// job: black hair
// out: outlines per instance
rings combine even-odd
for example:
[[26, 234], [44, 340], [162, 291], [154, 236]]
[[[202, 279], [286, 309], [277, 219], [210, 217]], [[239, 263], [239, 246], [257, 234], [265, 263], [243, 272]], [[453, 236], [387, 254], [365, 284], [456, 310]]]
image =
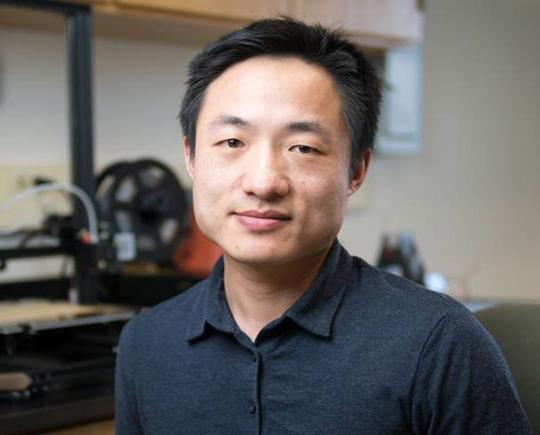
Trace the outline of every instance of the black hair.
[[183, 131], [187, 138], [191, 154], [195, 154], [196, 128], [197, 120], [207, 87], [226, 70], [235, 64], [257, 56], [290, 56], [299, 58], [310, 64], [321, 67], [333, 78], [340, 97], [343, 114], [351, 141], [351, 174], [354, 172], [365, 150], [372, 149], [378, 122], [381, 93], [381, 85], [375, 71], [357, 46], [343, 37], [340, 33], [329, 30], [319, 25], [309, 25], [287, 17], [256, 21], [237, 31], [227, 34], [198, 53], [189, 65], [187, 88], [182, 104], [179, 117]]

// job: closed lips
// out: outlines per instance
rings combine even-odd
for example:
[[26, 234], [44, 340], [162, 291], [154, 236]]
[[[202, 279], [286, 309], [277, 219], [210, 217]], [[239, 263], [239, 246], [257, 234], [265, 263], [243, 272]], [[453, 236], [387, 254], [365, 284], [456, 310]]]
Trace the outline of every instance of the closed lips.
[[291, 218], [285, 214], [278, 211], [272, 210], [263, 211], [251, 210], [247, 210], [233, 213], [239, 216], [249, 217], [262, 219], [283, 220], [288, 220]]

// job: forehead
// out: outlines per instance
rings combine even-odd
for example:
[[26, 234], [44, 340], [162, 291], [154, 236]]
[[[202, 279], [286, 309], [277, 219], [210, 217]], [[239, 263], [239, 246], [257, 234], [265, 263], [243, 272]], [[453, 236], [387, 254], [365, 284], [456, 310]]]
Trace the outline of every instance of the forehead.
[[256, 121], [263, 120], [268, 127], [302, 119], [323, 122], [328, 128], [343, 129], [343, 121], [340, 98], [332, 77], [322, 68], [294, 57], [280, 57], [260, 56], [235, 64], [226, 70], [210, 84], [205, 93], [199, 116], [198, 124], [203, 127], [225, 113]]

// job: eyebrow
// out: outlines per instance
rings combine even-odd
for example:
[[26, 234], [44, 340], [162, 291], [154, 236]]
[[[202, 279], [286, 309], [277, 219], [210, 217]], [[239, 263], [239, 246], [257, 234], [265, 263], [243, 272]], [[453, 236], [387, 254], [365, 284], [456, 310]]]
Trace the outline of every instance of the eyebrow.
[[317, 122], [307, 121], [297, 121], [299, 122], [294, 122], [287, 125], [287, 130], [291, 132], [300, 132], [313, 133], [321, 136], [327, 140], [331, 137], [330, 131]]
[[[330, 131], [319, 123], [314, 121], [296, 121], [286, 125], [286, 130], [291, 133], [313, 133], [319, 135], [325, 140], [329, 140], [331, 137]], [[220, 115], [209, 123], [210, 128], [212, 129], [225, 126], [230, 126], [254, 129], [254, 125], [250, 122], [238, 116], [223, 114], [225, 115]]]
[[210, 129], [223, 126], [231, 126], [247, 128], [252, 127], [252, 124], [246, 120], [234, 115], [221, 115], [217, 117], [217, 118], [210, 122]]

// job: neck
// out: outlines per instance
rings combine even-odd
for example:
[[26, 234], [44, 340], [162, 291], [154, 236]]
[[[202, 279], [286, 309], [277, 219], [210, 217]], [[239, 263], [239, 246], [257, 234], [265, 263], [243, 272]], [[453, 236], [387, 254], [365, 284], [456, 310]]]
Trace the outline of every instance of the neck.
[[272, 265], [248, 264], [239, 262], [224, 254], [224, 282], [226, 298], [232, 314], [238, 326], [254, 342], [260, 331], [269, 323], [278, 318], [289, 308], [306, 292], [319, 270], [329, 250], [328, 248], [312, 256], [300, 259], [286, 264]]

